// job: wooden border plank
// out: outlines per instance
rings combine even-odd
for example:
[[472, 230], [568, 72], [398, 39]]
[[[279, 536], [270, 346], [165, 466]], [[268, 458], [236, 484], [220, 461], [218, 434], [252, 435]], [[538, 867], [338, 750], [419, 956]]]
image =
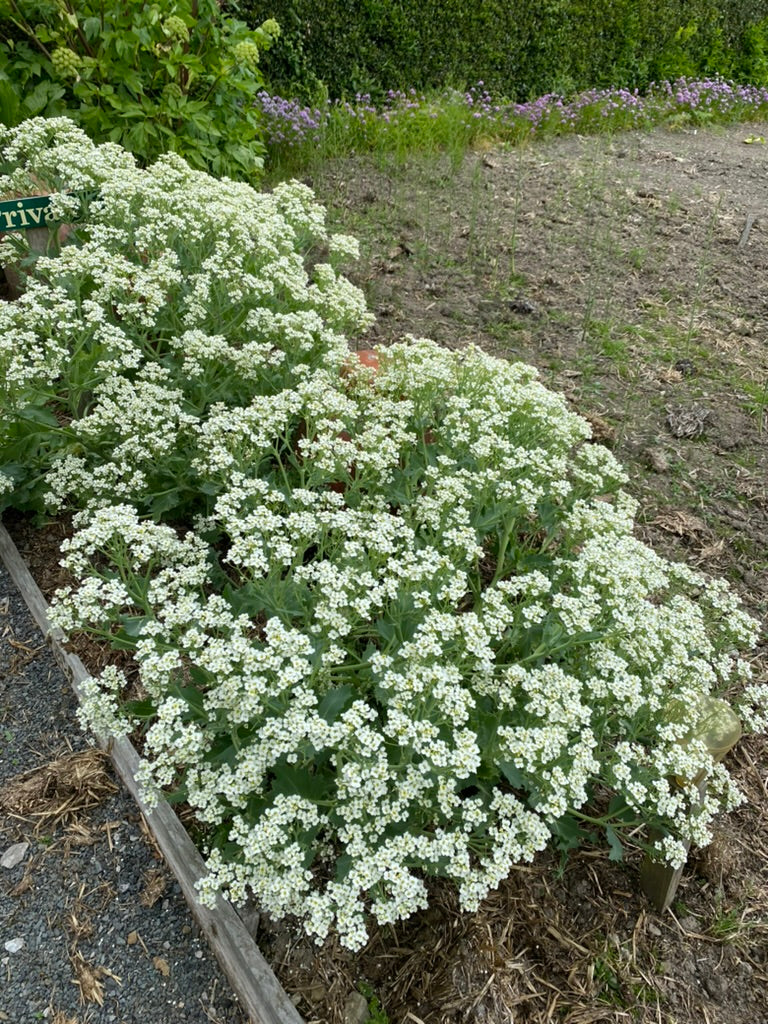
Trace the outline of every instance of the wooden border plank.
[[[201, 905], [197, 898], [196, 882], [206, 873], [203, 860], [170, 806], [163, 800], [151, 811], [141, 799], [135, 777], [140, 758], [128, 738], [118, 738], [102, 744], [109, 752], [117, 772], [138, 805], [163, 855], [178, 881], [189, 907], [230, 983], [241, 1005], [249, 1015], [253, 1024], [305, 1024], [231, 904], [220, 895], [213, 909]], [[90, 675], [79, 657], [65, 650], [62, 631], [51, 624], [48, 615], [48, 605], [5, 527], [0, 522], [0, 557], [47, 641], [58, 664], [70, 680], [78, 701], [82, 700], [81, 685]]]

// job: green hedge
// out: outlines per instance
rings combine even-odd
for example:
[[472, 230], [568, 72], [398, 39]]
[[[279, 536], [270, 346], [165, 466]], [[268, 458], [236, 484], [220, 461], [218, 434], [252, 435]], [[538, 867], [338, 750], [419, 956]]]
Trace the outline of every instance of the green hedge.
[[560, 0], [351, 0], [343, 5], [334, 0], [241, 0], [235, 5], [240, 15], [255, 25], [268, 16], [275, 17], [284, 29], [281, 44], [270, 58], [270, 77], [275, 92], [310, 93], [322, 82], [334, 98], [367, 91], [377, 98], [389, 89], [467, 86], [482, 80], [493, 92], [523, 101], [550, 92], [570, 92], [595, 86], [645, 87], [652, 80], [682, 75], [720, 75], [768, 85], [768, 0]]

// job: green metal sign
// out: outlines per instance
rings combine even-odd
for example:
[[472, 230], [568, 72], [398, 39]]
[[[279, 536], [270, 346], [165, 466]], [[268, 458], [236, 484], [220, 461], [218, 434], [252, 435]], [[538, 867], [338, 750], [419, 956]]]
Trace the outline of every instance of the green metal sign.
[[[42, 195], [8, 200], [0, 202], [0, 232], [24, 230], [55, 225], [60, 222], [61, 218], [54, 216], [51, 206], [51, 195]], [[72, 194], [82, 201], [95, 197], [96, 192], [80, 192]]]

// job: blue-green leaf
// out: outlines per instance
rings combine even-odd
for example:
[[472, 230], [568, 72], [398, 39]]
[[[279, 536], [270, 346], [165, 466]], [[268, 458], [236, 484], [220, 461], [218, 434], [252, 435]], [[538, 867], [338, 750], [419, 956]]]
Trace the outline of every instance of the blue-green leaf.
[[332, 723], [337, 719], [342, 710], [350, 704], [355, 692], [352, 686], [347, 683], [328, 692], [319, 703], [318, 712], [327, 722]]
[[624, 857], [623, 844], [613, 828], [611, 826], [607, 826], [605, 831], [607, 840], [610, 847], [609, 860], [617, 862], [623, 861]]

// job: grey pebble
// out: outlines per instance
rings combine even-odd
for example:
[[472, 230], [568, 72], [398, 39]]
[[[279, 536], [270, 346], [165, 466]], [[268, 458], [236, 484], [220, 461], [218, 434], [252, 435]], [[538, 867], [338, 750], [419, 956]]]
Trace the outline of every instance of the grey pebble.
[[369, 1009], [367, 1001], [361, 993], [352, 991], [345, 1002], [343, 1019], [345, 1024], [365, 1024], [369, 1016]]
[[15, 867], [23, 861], [26, 856], [30, 844], [27, 842], [21, 842], [11, 845], [0, 858], [0, 867], [11, 869]]
[[704, 976], [703, 981], [704, 987], [713, 1000], [719, 1002], [723, 1000], [727, 993], [727, 982], [723, 977], [717, 974], [713, 974]]

